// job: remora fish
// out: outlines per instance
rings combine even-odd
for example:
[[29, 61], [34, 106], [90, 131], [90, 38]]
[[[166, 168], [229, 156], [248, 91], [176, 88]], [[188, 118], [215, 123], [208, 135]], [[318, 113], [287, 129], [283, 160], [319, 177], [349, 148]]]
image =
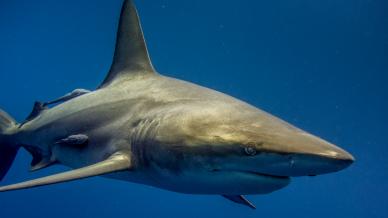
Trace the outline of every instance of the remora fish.
[[239, 100], [219, 92], [179, 80], [160, 75], [154, 69], [150, 61], [137, 13], [132, 1], [126, 0], [123, 5], [118, 31], [116, 47], [112, 66], [106, 78], [97, 90], [91, 92], [79, 89], [51, 103], [63, 102], [51, 108], [47, 107], [50, 103], [36, 103], [32, 113], [21, 126], [6, 113], [0, 110], [0, 180], [6, 175], [20, 147], [30, 152], [33, 157], [30, 169], [38, 170], [53, 164], [63, 164], [75, 170], [16, 184], [0, 187], [0, 192], [29, 188], [97, 176], [101, 176], [143, 184], [182, 193], [221, 195], [234, 202], [255, 208], [243, 195], [271, 193], [288, 185], [291, 177], [325, 174], [341, 170], [349, 166], [354, 160], [352, 155], [330, 143], [303, 131], [273, 116]]

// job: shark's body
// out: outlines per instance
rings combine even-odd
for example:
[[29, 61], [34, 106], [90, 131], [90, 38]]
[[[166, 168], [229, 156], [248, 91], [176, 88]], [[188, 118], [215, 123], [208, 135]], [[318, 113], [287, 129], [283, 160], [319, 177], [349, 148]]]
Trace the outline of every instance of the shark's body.
[[149, 59], [135, 9], [131, 1], [125, 1], [120, 22], [115, 58], [110, 72], [101, 86], [95, 91], [74, 95], [66, 95], [65, 102], [50, 108], [37, 109], [23, 125], [17, 125], [15, 121], [4, 112], [0, 113], [0, 177], [5, 175], [19, 147], [25, 147], [34, 157], [31, 169], [36, 170], [58, 163], [78, 170], [10, 186], [0, 187], [0, 192], [62, 182], [99, 175], [153, 186], [173, 191], [194, 194], [214, 194], [223, 195], [233, 201], [253, 207], [241, 194], [260, 194], [272, 192], [288, 185], [292, 176], [316, 175], [341, 170], [354, 161], [353, 157], [343, 150], [323, 140], [302, 131], [248, 104], [222, 93], [179, 80], [163, 76], [155, 72]]

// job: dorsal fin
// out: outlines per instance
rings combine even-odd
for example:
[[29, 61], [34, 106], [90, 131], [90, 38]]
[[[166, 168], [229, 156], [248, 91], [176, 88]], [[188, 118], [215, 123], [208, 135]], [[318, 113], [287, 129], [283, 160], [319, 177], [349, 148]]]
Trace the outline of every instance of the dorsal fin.
[[42, 111], [43, 111], [48, 108], [46, 107], [45, 107], [43, 103], [36, 101], [34, 104], [33, 108], [31, 112], [27, 118], [26, 117], [26, 121], [29, 121], [35, 118], [40, 115]]
[[31, 112], [27, 118], [26, 118], [24, 122], [19, 125], [19, 127], [20, 129], [23, 125], [37, 117], [45, 110], [48, 108], [41, 102], [36, 101], [34, 104], [33, 108]]
[[123, 4], [117, 33], [116, 46], [112, 65], [107, 76], [100, 87], [104, 87], [110, 84], [114, 81], [128, 76], [144, 74], [154, 74], [155, 72], [149, 57], [141, 26], [136, 8], [132, 0], [124, 0]]

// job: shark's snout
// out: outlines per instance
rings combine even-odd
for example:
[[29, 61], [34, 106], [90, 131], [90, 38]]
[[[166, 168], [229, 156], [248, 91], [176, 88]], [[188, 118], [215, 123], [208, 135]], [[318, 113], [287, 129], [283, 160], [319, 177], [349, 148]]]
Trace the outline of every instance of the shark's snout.
[[292, 154], [288, 154], [283, 157], [279, 157], [279, 161], [273, 165], [259, 171], [272, 175], [293, 177], [302, 176], [313, 176], [335, 172], [340, 171], [350, 166], [354, 162], [354, 158], [351, 156], [340, 158], [311, 154]]
[[330, 143], [316, 137], [316, 144], [312, 144], [301, 146], [300, 150], [294, 153], [290, 154], [289, 159], [289, 163], [290, 169], [283, 173], [288, 176], [303, 176], [310, 175], [310, 176], [336, 172], [344, 169], [351, 165], [355, 160], [355, 159], [351, 154], [344, 150]]
[[290, 174], [287, 176], [303, 176], [307, 175], [312, 176], [329, 173], [336, 172], [344, 169], [351, 165], [355, 160], [352, 158], [340, 159], [328, 157], [321, 156], [305, 155], [295, 155], [293, 158], [294, 166], [291, 167]]
[[272, 175], [283, 176], [304, 176], [317, 175], [335, 172], [345, 169], [353, 163], [355, 159], [350, 153], [324, 140], [297, 129], [293, 129], [290, 131], [275, 134], [271, 137], [268, 137], [269, 140], [262, 144], [262, 154], [257, 156], [256, 171]]

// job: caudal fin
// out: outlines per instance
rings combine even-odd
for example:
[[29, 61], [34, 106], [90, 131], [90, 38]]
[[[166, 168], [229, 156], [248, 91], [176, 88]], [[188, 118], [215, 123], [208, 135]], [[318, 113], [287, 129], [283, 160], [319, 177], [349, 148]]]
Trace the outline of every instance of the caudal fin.
[[9, 141], [9, 131], [16, 127], [16, 123], [14, 119], [5, 112], [0, 109], [0, 181], [2, 180], [7, 173], [11, 166], [16, 156], [19, 146], [16, 145]]

